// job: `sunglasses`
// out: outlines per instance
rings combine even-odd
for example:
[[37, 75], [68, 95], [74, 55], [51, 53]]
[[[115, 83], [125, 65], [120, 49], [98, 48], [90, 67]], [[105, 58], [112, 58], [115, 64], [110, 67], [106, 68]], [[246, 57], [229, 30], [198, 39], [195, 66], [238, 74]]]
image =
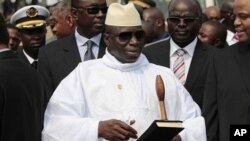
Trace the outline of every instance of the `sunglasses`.
[[119, 37], [117, 38], [122, 42], [126, 43], [130, 41], [133, 36], [138, 40], [136, 41], [143, 41], [145, 37], [145, 35], [144, 31], [140, 30], [142, 31], [130, 32], [122, 32], [118, 34], [106, 33], [108, 34], [115, 37]]
[[183, 20], [184, 23], [193, 23], [195, 21], [200, 19], [201, 18], [189, 17], [182, 17], [184, 18], [178, 17], [170, 17], [166, 19], [168, 20], [168, 21], [176, 24], [181, 22]]
[[96, 6], [93, 6], [89, 7], [74, 7], [78, 9], [76, 10], [80, 10], [83, 11], [83, 10], [87, 11], [87, 14], [93, 14], [91, 15], [99, 13], [100, 10], [103, 14], [106, 14], [108, 9], [108, 7], [100, 7]]

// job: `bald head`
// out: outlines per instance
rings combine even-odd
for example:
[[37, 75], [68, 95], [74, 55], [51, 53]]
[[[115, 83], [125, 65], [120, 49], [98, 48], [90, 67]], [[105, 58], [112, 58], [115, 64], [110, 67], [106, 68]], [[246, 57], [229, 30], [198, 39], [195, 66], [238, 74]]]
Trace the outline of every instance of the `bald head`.
[[226, 27], [222, 24], [216, 21], [208, 21], [204, 23], [203, 22], [202, 26], [205, 25], [203, 26], [208, 26], [213, 27], [213, 32], [215, 37], [221, 38], [221, 40], [225, 41], [226, 39], [226, 33], [227, 35]]
[[231, 1], [227, 1], [223, 3], [220, 9], [221, 14], [221, 18], [226, 18], [224, 19], [231, 18], [227, 16], [233, 13], [233, 2]]
[[169, 3], [168, 7], [169, 9], [169, 13], [174, 10], [176, 9], [176, 5], [180, 6], [178, 7], [186, 6], [194, 8], [195, 9], [192, 9], [193, 12], [197, 12], [197, 13], [200, 19], [202, 16], [202, 10], [200, 5], [198, 1], [196, 0], [171, 0]]
[[226, 1], [222, 4], [221, 9], [222, 10], [229, 11], [233, 11], [233, 1]]
[[225, 26], [217, 21], [213, 21], [211, 20], [203, 23], [198, 35], [199, 39], [203, 42], [214, 46], [218, 48], [223, 48], [225, 47], [227, 32], [227, 30]]
[[153, 7], [151, 8], [146, 9], [143, 11], [143, 15], [149, 15], [153, 17], [156, 17], [164, 19], [164, 17], [162, 11], [160, 9]]
[[145, 31], [146, 35], [146, 43], [153, 42], [151, 41], [156, 40], [163, 36], [164, 33], [165, 35], [165, 23], [164, 16], [161, 10], [157, 8], [153, 7], [154, 8], [149, 8], [144, 10], [143, 13], [143, 30]]
[[207, 19], [212, 20], [219, 21], [221, 19], [220, 10], [217, 6], [211, 6], [206, 8], [204, 14], [205, 12], [205, 15], [209, 18]]

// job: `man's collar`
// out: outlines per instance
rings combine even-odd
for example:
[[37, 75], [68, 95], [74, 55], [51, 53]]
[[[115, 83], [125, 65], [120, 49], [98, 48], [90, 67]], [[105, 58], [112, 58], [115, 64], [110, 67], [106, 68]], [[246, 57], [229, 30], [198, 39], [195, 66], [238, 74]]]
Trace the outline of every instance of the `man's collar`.
[[[197, 41], [197, 36], [193, 41], [186, 46], [182, 48], [188, 53], [186, 54], [189, 54], [192, 58], [194, 51], [194, 50], [198, 40]], [[173, 56], [176, 51], [181, 48], [181, 47], [176, 44], [172, 39], [171, 37], [170, 40], [170, 56]]]
[[98, 47], [100, 46], [100, 42], [102, 34], [100, 33], [96, 35], [89, 39], [81, 35], [76, 31], [78, 30], [75, 30], [75, 34], [77, 45], [78, 46], [82, 46], [83, 45], [89, 40], [93, 41]]
[[9, 51], [11, 49], [7, 48], [2, 48], [1, 50], [0, 48], [0, 52]]
[[23, 48], [23, 52], [30, 64], [34, 62], [35, 61], [37, 61], [37, 58], [36, 60], [34, 59], [26, 53], [24, 49]]

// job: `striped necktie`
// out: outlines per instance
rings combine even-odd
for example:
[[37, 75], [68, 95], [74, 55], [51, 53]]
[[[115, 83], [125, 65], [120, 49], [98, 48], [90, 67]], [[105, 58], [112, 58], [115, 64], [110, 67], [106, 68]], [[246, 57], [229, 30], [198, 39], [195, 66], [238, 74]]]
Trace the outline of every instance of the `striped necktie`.
[[91, 59], [95, 59], [95, 57], [92, 51], [93, 43], [93, 41], [89, 40], [86, 42], [87, 46], [87, 50], [84, 56], [84, 61], [91, 60]]
[[174, 63], [173, 69], [174, 73], [176, 76], [184, 86], [185, 82], [185, 65], [183, 55], [185, 54], [185, 50], [181, 49], [178, 49], [175, 53], [177, 56], [177, 58]]

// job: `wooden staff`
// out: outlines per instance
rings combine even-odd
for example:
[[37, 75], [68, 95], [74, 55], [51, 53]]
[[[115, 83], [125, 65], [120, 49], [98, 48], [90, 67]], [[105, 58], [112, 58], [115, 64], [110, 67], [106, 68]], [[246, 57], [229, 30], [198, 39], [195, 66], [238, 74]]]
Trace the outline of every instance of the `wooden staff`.
[[161, 115], [161, 119], [163, 120], [167, 120], [167, 115], [166, 113], [164, 101], [165, 93], [164, 83], [160, 75], [157, 75], [156, 78], [156, 90], [159, 101]]

